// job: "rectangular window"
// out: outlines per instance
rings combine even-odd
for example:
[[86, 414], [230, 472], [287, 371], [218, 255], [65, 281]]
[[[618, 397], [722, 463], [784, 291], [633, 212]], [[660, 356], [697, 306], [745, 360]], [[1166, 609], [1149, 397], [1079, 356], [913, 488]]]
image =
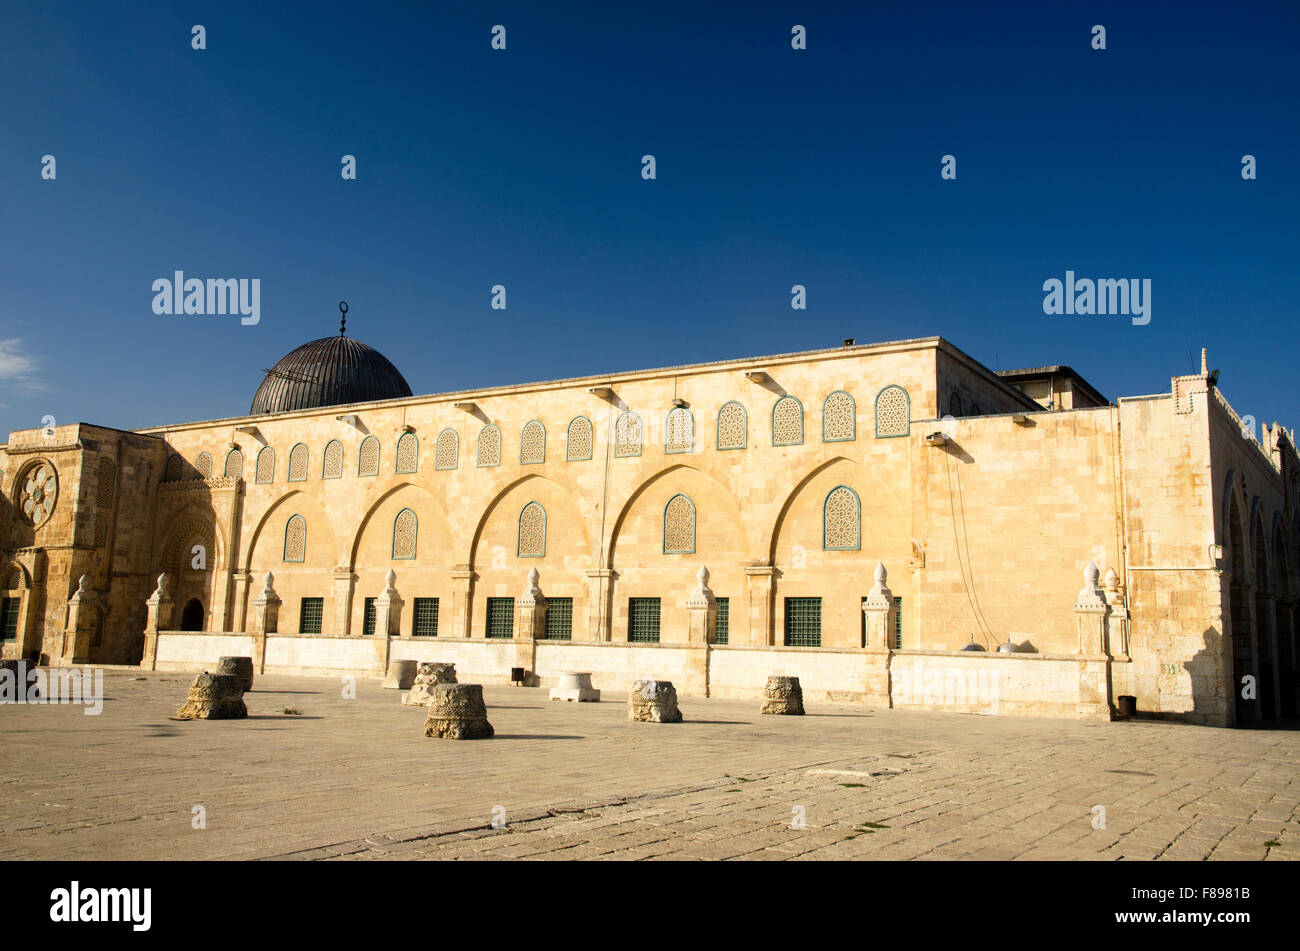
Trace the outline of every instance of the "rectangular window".
[[491, 638], [513, 638], [514, 598], [496, 598], [488, 597], [487, 602], [487, 620], [486, 637]]
[[299, 632], [306, 634], [320, 634], [322, 630], [323, 608], [323, 598], [319, 597], [308, 598], [301, 598], [301, 610]]
[[821, 598], [798, 598], [787, 597], [785, 601], [784, 646], [821, 646]]
[[629, 617], [628, 642], [658, 643], [660, 639], [660, 598], [629, 598]]
[[894, 642], [894, 649], [898, 650], [902, 648], [902, 598], [897, 596], [893, 599], [895, 607]]
[[716, 598], [717, 609], [714, 642], [718, 644], [729, 644], [729, 598]]
[[364, 599], [363, 626], [363, 635], [370, 636], [375, 633], [376, 625], [376, 598], [370, 597]]
[[0, 602], [0, 641], [16, 641], [19, 615], [20, 598], [7, 598]]
[[430, 637], [437, 636], [439, 605], [439, 598], [415, 598], [413, 612], [413, 636]]
[[549, 598], [546, 603], [545, 632], [545, 638], [552, 640], [572, 640], [572, 598]]

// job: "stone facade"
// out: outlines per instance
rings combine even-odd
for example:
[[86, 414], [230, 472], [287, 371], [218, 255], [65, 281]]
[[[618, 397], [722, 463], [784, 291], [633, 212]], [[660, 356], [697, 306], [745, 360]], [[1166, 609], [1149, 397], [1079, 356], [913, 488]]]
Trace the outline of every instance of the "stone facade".
[[[13, 633], [2, 654], [51, 662], [197, 663], [164, 632], [190, 629], [226, 639], [225, 651], [252, 655], [259, 669], [354, 670], [382, 675], [391, 659], [453, 660], [486, 681], [523, 666], [529, 683], [554, 683], [562, 670], [590, 670], [601, 687], [625, 690], [642, 670], [669, 669], [684, 691], [763, 690], [773, 653], [811, 692], [903, 703], [939, 695], [901, 677], [948, 677], [952, 663], [1001, 674], [1000, 711], [1101, 716], [1119, 693], [1138, 697], [1138, 710], [1222, 725], [1282, 715], [1295, 709], [1300, 460], [1286, 431], [1274, 424], [1257, 444], [1205, 373], [1174, 379], [1170, 393], [1100, 404], [1073, 370], [1054, 411], [940, 338], [923, 339], [362, 404], [121, 432], [82, 423], [13, 433], [1, 451], [0, 580]], [[1101, 651], [1080, 644], [1079, 579], [1089, 561], [1099, 568]], [[1086, 664], [1087, 702], [1054, 681], [1056, 657]], [[990, 652], [1009, 639], [1021, 650], [997, 658], [949, 657], [973, 638]], [[666, 649], [684, 650], [680, 666], [651, 663]], [[888, 585], [876, 590], [876, 565], [888, 568]]]

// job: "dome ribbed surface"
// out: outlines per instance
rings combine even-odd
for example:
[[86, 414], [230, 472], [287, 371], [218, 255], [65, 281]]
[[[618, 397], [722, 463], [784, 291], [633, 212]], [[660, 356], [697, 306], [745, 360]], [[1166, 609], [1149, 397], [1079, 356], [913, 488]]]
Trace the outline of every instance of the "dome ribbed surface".
[[269, 371], [255, 394], [250, 411], [251, 416], [413, 396], [410, 387], [395, 366], [378, 351], [358, 341], [340, 335], [311, 341], [287, 354]]

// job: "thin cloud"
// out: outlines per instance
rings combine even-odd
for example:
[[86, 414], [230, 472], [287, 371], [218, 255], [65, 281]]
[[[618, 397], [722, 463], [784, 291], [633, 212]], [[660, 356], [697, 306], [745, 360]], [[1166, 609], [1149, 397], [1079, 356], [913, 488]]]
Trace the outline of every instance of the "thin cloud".
[[40, 362], [26, 351], [20, 338], [0, 339], [0, 384], [21, 392], [41, 392], [48, 389], [36, 376]]

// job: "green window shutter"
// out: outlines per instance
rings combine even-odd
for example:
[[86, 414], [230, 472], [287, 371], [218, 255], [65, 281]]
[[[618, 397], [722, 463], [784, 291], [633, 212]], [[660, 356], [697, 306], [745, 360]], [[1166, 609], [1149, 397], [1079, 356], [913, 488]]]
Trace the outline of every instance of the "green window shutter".
[[796, 598], [786, 597], [785, 602], [785, 632], [784, 642], [785, 646], [821, 646], [821, 617], [822, 599], [818, 597], [814, 598]]
[[413, 636], [428, 637], [437, 636], [439, 598], [414, 598]]
[[658, 643], [660, 639], [660, 598], [629, 598], [629, 619], [628, 642]]

